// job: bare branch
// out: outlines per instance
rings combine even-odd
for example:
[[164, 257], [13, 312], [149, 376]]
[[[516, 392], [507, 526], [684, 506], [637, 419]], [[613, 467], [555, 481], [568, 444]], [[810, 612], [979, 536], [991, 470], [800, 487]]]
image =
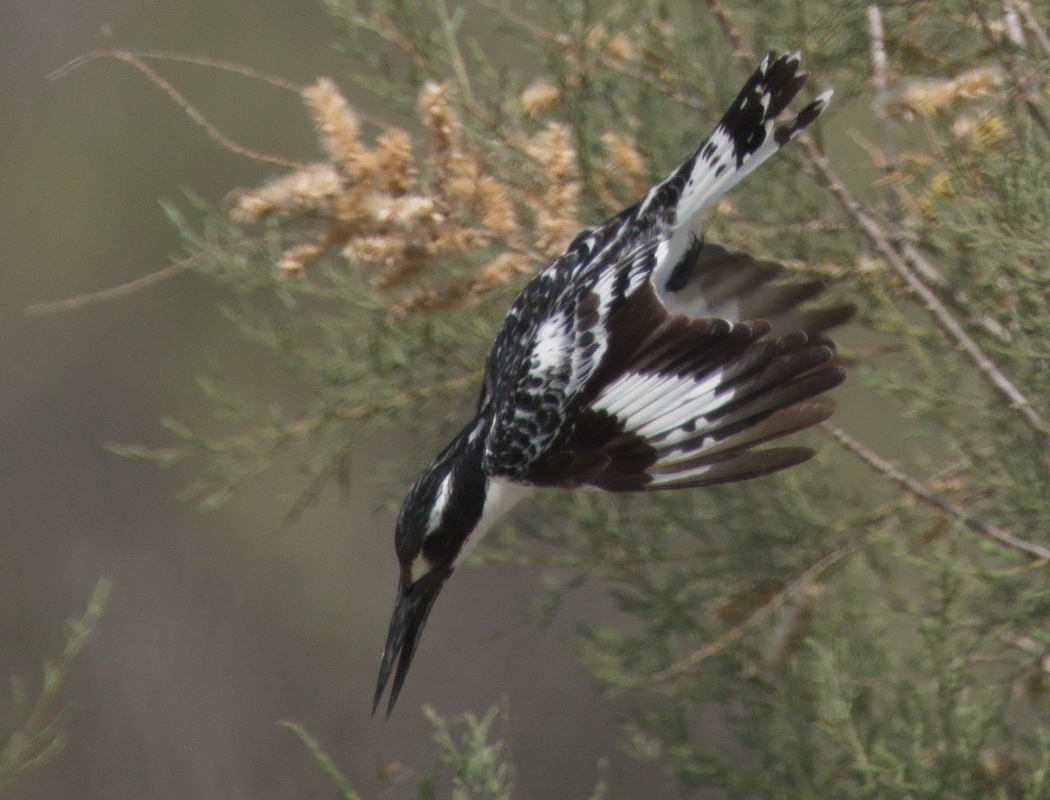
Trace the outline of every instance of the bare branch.
[[733, 49], [733, 55], [750, 69], [754, 69], [756, 65], [756, 58], [753, 50], [749, 47], [740, 31], [736, 26], [731, 14], [722, 4], [719, 0], [706, 0], [707, 4], [713, 15], [717, 20]]
[[[145, 63], [137, 53], [112, 47], [105, 47], [74, 59], [51, 73], [48, 78], [55, 79], [60, 78], [90, 61], [100, 58], [111, 58], [126, 63], [138, 71], [159, 88], [213, 139], [226, 149], [251, 159], [291, 169], [301, 169], [303, 165], [294, 161], [261, 153], [239, 144], [230, 139], [220, 131], [180, 92], [173, 85]], [[168, 56], [174, 60], [180, 59]]]
[[1003, 5], [1004, 14], [1003, 18], [1004, 28], [1007, 35], [1013, 44], [1020, 48], [1024, 48], [1026, 44], [1025, 40], [1023, 27], [1017, 10], [1008, 0], [1004, 0]]
[[1042, 101], [1039, 95], [1029, 84], [1021, 73], [1021, 69], [1013, 53], [1004, 44], [1001, 37], [997, 36], [977, 2], [971, 0], [971, 9], [979, 22], [985, 37], [992, 46], [1009, 79], [1011, 86], [1035, 123], [1046, 136], [1050, 139], [1050, 123], [1042, 109]]
[[[644, 685], [662, 684], [693, 671], [702, 663], [720, 652], [739, 639], [749, 630], [771, 615], [800, 593], [835, 564], [855, 551], [864, 540], [863, 535], [842, 543], [812, 564], [786, 586], [753, 611], [750, 615], [709, 642], [667, 668], [644, 679]], [[620, 686], [607, 691], [606, 695], [611, 697], [623, 694], [634, 686]]]
[[1011, 403], [1040, 434], [1050, 437], [1050, 429], [1028, 399], [983, 351], [961, 325], [908, 261], [907, 255], [919, 255], [913, 246], [907, 245], [898, 250], [882, 224], [869, 214], [836, 174], [811, 136], [804, 132], [797, 138], [805, 149], [810, 164], [820, 180], [835, 196], [843, 207], [854, 219], [872, 244], [916, 295], [927, 310], [985, 376]]
[[1028, 0], [1006, 0], [1006, 5], [1016, 11], [1022, 19], [1025, 26], [1035, 37], [1046, 55], [1050, 57], [1050, 36], [1044, 26], [1040, 23], [1033, 10], [1031, 4]]
[[[259, 71], [251, 67], [219, 59], [154, 49], [132, 50], [126, 48], [122, 51], [140, 59], [162, 60], [189, 64], [222, 70], [267, 83], [276, 87], [301, 95], [303, 87], [283, 78]], [[48, 80], [57, 80], [64, 77], [87, 62], [100, 58], [112, 57], [112, 48], [101, 48], [73, 59], [50, 73], [46, 76]]]
[[26, 313], [31, 315], [55, 313], [75, 310], [93, 304], [105, 302], [129, 295], [164, 281], [197, 266], [208, 258], [215, 256], [214, 251], [208, 251], [182, 259], [154, 272], [128, 282], [110, 288], [57, 301], [49, 301], [33, 303], [26, 307]]
[[874, 3], [867, 6], [867, 15], [871, 40], [871, 52], [873, 68], [872, 81], [875, 91], [875, 95], [872, 107], [880, 128], [883, 169], [887, 177], [896, 174], [899, 168], [897, 161], [893, 122], [888, 112], [889, 102], [889, 72], [888, 59], [885, 48], [885, 38], [882, 14], [878, 4]]
[[970, 515], [962, 508], [933, 493], [917, 480], [909, 476], [889, 462], [879, 456], [860, 442], [840, 429], [828, 423], [822, 423], [821, 427], [843, 447], [859, 457], [880, 474], [912, 493], [925, 502], [955, 517], [976, 533], [996, 542], [1022, 551], [1037, 558], [1041, 562], [1050, 561], [1050, 549], [1023, 539], [997, 526], [989, 524]]

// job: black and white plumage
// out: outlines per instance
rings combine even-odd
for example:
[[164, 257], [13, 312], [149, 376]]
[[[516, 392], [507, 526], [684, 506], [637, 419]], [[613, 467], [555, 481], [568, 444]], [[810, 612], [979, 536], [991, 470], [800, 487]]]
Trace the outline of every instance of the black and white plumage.
[[756, 477], [800, 463], [814, 454], [807, 447], [755, 447], [821, 421], [831, 415], [832, 403], [817, 396], [839, 384], [845, 376], [822, 332], [850, 318], [850, 306], [802, 312], [799, 305], [821, 293], [820, 282], [779, 282], [781, 267], [704, 241], [699, 232], [702, 212], [818, 116], [832, 93], [825, 92], [785, 123], [775, 122], [806, 82], [797, 55], [769, 55], [753, 74], [714, 131], [687, 160], [636, 204], [599, 226], [579, 233], [564, 253], [529, 282], [511, 308], [491, 346], [476, 415], [415, 482], [402, 505], [395, 538], [401, 581], [380, 671], [373, 713], [394, 670], [387, 714], [394, 706], [434, 600], [458, 563], [498, 517], [534, 487], [585, 487], [617, 492], [699, 487]]

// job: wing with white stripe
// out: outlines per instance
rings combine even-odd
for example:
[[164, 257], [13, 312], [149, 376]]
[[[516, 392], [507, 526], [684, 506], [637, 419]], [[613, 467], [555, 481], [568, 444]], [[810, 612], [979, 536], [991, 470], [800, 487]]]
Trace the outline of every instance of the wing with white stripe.
[[692, 487], [746, 479], [794, 465], [813, 455], [807, 447], [753, 448], [819, 422], [831, 415], [833, 403], [815, 397], [841, 383], [846, 373], [833, 362], [832, 349], [799, 331], [770, 339], [766, 322], [733, 323], [717, 318], [695, 320], [665, 312], [650, 286], [633, 295], [614, 315], [614, 358], [602, 365], [587, 388], [574, 398], [570, 420], [550, 448], [531, 465], [526, 479], [539, 486], [592, 486], [613, 492]]

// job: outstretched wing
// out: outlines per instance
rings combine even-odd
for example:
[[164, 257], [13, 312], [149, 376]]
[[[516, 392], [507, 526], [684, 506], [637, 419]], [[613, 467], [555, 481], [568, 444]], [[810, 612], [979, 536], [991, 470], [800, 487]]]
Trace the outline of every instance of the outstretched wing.
[[609, 491], [631, 491], [693, 487], [735, 481], [766, 474], [804, 461], [814, 453], [803, 446], [756, 449], [756, 446], [818, 423], [832, 414], [833, 403], [816, 397], [842, 382], [846, 372], [833, 363], [833, 348], [800, 329], [771, 338], [769, 321], [735, 322], [719, 318], [693, 319], [666, 311], [650, 285], [635, 294], [614, 315], [613, 357], [601, 366], [585, 389], [572, 398], [566, 424], [547, 450], [532, 462], [521, 477], [537, 486], [591, 486]]
[[[684, 485], [698, 477], [701, 464], [683, 466], [682, 453], [696, 457], [704, 434], [684, 437], [673, 428], [698, 424], [699, 417], [717, 412], [729, 392], [744, 406], [752, 402], [750, 417], [732, 417], [738, 424], [792, 405], [785, 393], [780, 404], [752, 397], [771, 388], [792, 351], [831, 356], [807, 337], [759, 343], [768, 327], [726, 321], [781, 316], [821, 290], [818, 283], [777, 284], [780, 267], [704, 243], [696, 233], [702, 211], [819, 115], [827, 100], [826, 93], [782, 125], [775, 121], [806, 82], [797, 57], [769, 55], [749, 80], [714, 131], [684, 163], [636, 204], [594, 230], [581, 232], [564, 254], [528, 284], [508, 314], [490, 353], [481, 409], [491, 419], [483, 465], [486, 474], [539, 485], [594, 485], [610, 489]], [[835, 321], [797, 319], [781, 326], [815, 333]], [[647, 422], [634, 401], [665, 409], [664, 415]], [[764, 471], [780, 468], [761, 455]], [[779, 458], [801, 458], [801, 454], [783, 452]], [[764, 378], [753, 371], [769, 369]]]

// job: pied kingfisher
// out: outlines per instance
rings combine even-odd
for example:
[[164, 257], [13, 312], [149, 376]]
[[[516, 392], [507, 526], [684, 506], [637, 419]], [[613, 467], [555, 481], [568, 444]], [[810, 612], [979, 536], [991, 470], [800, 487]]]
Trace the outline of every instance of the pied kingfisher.
[[839, 384], [845, 376], [822, 332], [852, 316], [850, 305], [803, 312], [797, 306], [822, 292], [821, 281], [780, 282], [781, 265], [732, 252], [699, 236], [702, 212], [822, 113], [832, 93], [828, 90], [782, 125], [775, 122], [807, 81], [797, 55], [768, 54], [713, 132], [683, 164], [650, 190], [642, 200], [601, 225], [579, 232], [563, 254], [527, 283], [498, 330], [489, 353], [475, 416], [412, 485], [399, 513], [395, 541], [401, 576], [373, 703], [373, 715], [397, 661], [386, 714], [393, 710], [435, 598], [458, 564], [496, 520], [535, 487], [580, 487], [617, 492], [688, 488], [748, 479], [798, 464], [814, 452], [797, 446], [754, 449], [757, 445], [813, 425], [831, 416], [832, 401], [814, 398]]

